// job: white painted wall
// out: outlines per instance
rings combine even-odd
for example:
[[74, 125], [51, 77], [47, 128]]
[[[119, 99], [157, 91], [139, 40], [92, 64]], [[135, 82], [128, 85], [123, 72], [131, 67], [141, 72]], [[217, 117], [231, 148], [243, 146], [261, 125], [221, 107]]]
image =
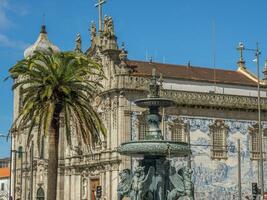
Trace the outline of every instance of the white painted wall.
[[[200, 92], [207, 92], [207, 93], [215, 91], [216, 93], [223, 94], [235, 95], [248, 96], [252, 96], [257, 97], [257, 87], [253, 87], [236, 85], [218, 84], [214, 85], [213, 83], [194, 81], [179, 80], [171, 79], [164, 79], [163, 87], [164, 89], [177, 90], [185, 91]], [[266, 91], [263, 90], [265, 89], [261, 89], [261, 95], [262, 97], [266, 97]]]

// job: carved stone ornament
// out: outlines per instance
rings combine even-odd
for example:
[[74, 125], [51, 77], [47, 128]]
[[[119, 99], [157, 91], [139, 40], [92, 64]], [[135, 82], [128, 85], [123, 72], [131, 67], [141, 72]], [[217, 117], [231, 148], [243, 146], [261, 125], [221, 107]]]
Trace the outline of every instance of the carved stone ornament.
[[94, 21], [91, 22], [90, 30], [91, 40], [93, 40], [96, 36], [96, 31], [97, 33], [96, 26], [96, 25]]
[[81, 35], [78, 33], [76, 37], [75, 44], [75, 51], [81, 53], [82, 51], [81, 47], [82, 43]]
[[110, 39], [114, 37], [115, 35], [114, 29], [114, 25], [112, 17], [108, 16], [105, 16], [104, 21], [104, 33], [103, 31], [104, 36], [105, 36]]
[[[197, 106], [195, 105], [202, 106], [206, 106], [204, 107], [210, 106], [214, 107], [227, 108], [234, 109], [232, 108], [239, 109], [244, 109], [246, 110], [251, 109], [256, 110], [257, 108], [257, 98], [255, 97], [239, 96], [235, 95], [217, 94], [204, 93], [200, 92], [180, 91], [169, 90], [165, 90], [161, 92], [164, 97], [174, 100], [177, 104], [178, 105]], [[267, 110], [267, 98], [261, 98], [261, 102], [260, 102], [262, 111], [263, 110]]]
[[[125, 47], [124, 43], [122, 43], [122, 47], [121, 51], [119, 55], [119, 59], [122, 61], [126, 61], [127, 59], [128, 53], [125, 49]], [[123, 62], [124, 64], [126, 63], [124, 62]]]

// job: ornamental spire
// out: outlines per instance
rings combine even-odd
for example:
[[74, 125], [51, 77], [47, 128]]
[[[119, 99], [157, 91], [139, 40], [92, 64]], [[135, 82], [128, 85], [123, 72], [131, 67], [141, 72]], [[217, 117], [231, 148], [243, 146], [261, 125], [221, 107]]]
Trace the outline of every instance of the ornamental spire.
[[53, 53], [59, 52], [61, 50], [51, 42], [49, 41], [45, 25], [43, 25], [42, 24], [40, 33], [37, 39], [34, 44], [28, 47], [24, 52], [24, 57], [27, 58], [32, 56], [33, 54], [34, 56], [35, 51], [40, 51], [49, 54], [52, 52]]
[[81, 36], [79, 33], [76, 35], [75, 44], [75, 52], [82, 53], [82, 48], [81, 50], [82, 41]]
[[43, 25], [42, 24], [40, 33], [47, 34], [46, 27], [47, 26]]

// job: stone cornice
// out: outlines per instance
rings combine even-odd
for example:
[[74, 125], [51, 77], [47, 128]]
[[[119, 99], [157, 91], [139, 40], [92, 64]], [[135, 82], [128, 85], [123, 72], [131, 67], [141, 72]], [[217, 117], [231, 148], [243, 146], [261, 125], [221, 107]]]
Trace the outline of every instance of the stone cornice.
[[[236, 95], [221, 94], [213, 93], [194, 92], [184, 91], [166, 90], [162, 90], [161, 93], [162, 97], [165, 97], [173, 100], [176, 102], [178, 106], [182, 105], [183, 106], [188, 106], [213, 107], [230, 109], [251, 110], [257, 110], [258, 106], [257, 101], [257, 97], [242, 96]], [[264, 112], [265, 111], [267, 110], [267, 98], [263, 97], [261, 97], [261, 108]]]

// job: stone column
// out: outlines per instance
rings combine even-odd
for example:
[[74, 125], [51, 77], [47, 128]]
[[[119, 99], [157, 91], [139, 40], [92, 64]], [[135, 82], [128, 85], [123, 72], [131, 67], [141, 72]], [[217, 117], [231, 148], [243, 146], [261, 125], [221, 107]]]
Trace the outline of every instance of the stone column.
[[70, 191], [70, 196], [71, 198], [69, 199], [75, 199], [76, 188], [75, 187], [77, 183], [76, 184], [75, 174], [75, 170], [73, 169], [71, 170], [70, 183], [70, 188], [69, 193]]
[[32, 195], [33, 199], [36, 199], [36, 193], [38, 188], [37, 183], [36, 179], [37, 181], [37, 173], [36, 169], [34, 169], [33, 176], [34, 176], [33, 181], [33, 189], [32, 187], [33, 194]]
[[71, 186], [75, 188], [75, 198], [73, 199], [77, 200], [76, 199], [78, 200], [81, 199], [81, 176], [79, 174], [75, 174], [75, 185]]
[[106, 186], [107, 190], [107, 194], [108, 200], [114, 200], [112, 197], [112, 170], [110, 170], [112, 169], [108, 170], [106, 174], [107, 174], [107, 188]]
[[[122, 124], [122, 128], [120, 132], [121, 132], [120, 139], [121, 137], [121, 143], [126, 142], [131, 140], [131, 111], [129, 110], [123, 110]], [[131, 158], [126, 156], [122, 156], [121, 154], [122, 163], [120, 165], [120, 170], [122, 170], [126, 168], [131, 168]]]
[[[59, 166], [65, 165], [64, 159], [65, 147], [64, 129], [63, 123], [62, 123], [61, 124], [60, 128], [59, 145], [59, 150], [58, 155], [59, 159], [58, 164], [59, 162]], [[64, 195], [64, 168], [60, 167], [62, 168], [58, 168], [58, 180], [57, 191], [57, 195], [58, 199], [63, 199]], [[63, 122], [63, 118], [61, 116], [60, 120]]]
[[64, 182], [64, 200], [70, 200], [70, 199], [69, 196], [70, 198], [70, 194], [69, 191], [70, 193], [69, 187], [70, 189], [70, 175], [65, 173]]
[[107, 122], [106, 124], [107, 128], [106, 126], [107, 130], [107, 149], [111, 149], [111, 132], [112, 126], [110, 125], [112, 125], [111, 121], [112, 117], [111, 119], [112, 112], [111, 111], [111, 105], [110, 98], [109, 96], [106, 100], [107, 102], [106, 106], [108, 106], [108, 108], [106, 108], [107, 116]]

